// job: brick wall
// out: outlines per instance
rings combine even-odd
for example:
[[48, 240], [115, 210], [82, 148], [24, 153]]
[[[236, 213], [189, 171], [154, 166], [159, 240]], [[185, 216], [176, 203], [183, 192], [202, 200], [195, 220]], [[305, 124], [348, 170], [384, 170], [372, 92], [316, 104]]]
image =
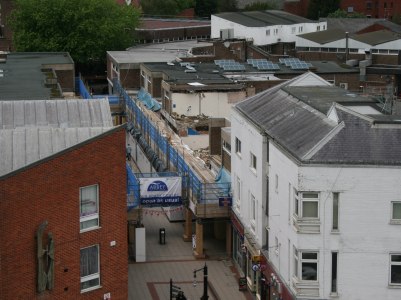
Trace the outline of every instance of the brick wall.
[[[122, 128], [116, 132], [104, 136], [38, 164], [9, 177], [0, 180], [0, 234], [1, 250], [0, 299], [103, 299], [104, 294], [110, 292], [112, 299], [127, 299], [128, 268], [127, 261], [126, 191], [125, 158], [125, 130]], [[45, 292], [38, 296], [36, 290], [36, 251], [35, 234], [38, 227], [45, 220], [49, 221], [45, 233], [52, 231], [55, 243], [54, 290]], [[99, 183], [100, 228], [80, 234], [79, 211], [79, 187]], [[99, 243], [100, 249], [100, 272], [101, 288], [80, 294], [80, 249]], [[110, 247], [110, 241], [116, 241], [116, 246]]]

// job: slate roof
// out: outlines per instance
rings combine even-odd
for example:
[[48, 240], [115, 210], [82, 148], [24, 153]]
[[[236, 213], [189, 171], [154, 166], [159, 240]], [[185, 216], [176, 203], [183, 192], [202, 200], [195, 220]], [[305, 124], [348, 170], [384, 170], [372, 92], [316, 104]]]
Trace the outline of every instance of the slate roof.
[[320, 22], [327, 21], [327, 29], [335, 29], [335, 28], [343, 30], [344, 32], [348, 31], [350, 33], [356, 33], [362, 30], [375, 24], [381, 25], [396, 33], [401, 33], [401, 26], [390, 21], [384, 19], [366, 18], [320, 18], [319, 20]]
[[345, 38], [345, 31], [341, 29], [336, 28], [334, 29], [330, 29], [322, 31], [308, 33], [300, 35], [297, 36], [320, 44], [324, 44], [339, 40]]
[[352, 37], [353, 39], [373, 46], [376, 45], [382, 44], [388, 42], [401, 39], [401, 34], [399, 34], [392, 32], [388, 30], [378, 30], [380, 31], [376, 31], [362, 34], [354, 35]]
[[268, 10], [264, 11], [259, 11], [237, 12], [226, 12], [214, 15], [218, 17], [248, 27], [264, 27], [276, 25], [287, 25], [303, 23], [314, 23], [316, 22], [296, 15], [294, 15], [283, 11], [275, 10]]
[[[308, 74], [304, 74], [296, 78], [251, 97], [233, 107], [258, 127], [266, 132], [270, 138], [276, 142], [298, 160], [303, 163], [344, 164], [371, 164], [376, 165], [401, 164], [401, 121], [393, 122], [388, 119], [392, 126], [380, 126], [373, 116], [364, 116], [346, 107], [348, 102], [355, 105], [355, 96], [347, 99], [346, 95], [336, 98], [327, 96], [341, 89], [334, 86], [303, 86], [298, 88], [315, 93], [317, 98], [307, 104], [300, 93], [292, 92], [297, 88], [290, 85], [297, 80], [298, 82]], [[339, 120], [327, 117], [334, 107]], [[379, 118], [382, 123], [386, 118]], [[320, 93], [326, 89], [328, 93]], [[335, 103], [339, 101], [343, 102], [341, 104]]]
[[337, 113], [340, 122], [344, 122], [345, 126], [310, 159], [310, 162], [319, 163], [319, 162], [328, 163], [366, 164], [367, 163], [377, 165], [401, 165], [401, 155], [399, 150], [401, 147], [401, 125], [390, 128], [387, 126], [374, 126], [375, 122], [373, 118], [366, 119], [352, 112], [338, 106]]
[[0, 101], [0, 177], [55, 154], [108, 131], [113, 130], [113, 125], [109, 103], [106, 99], [84, 100], [70, 100]]

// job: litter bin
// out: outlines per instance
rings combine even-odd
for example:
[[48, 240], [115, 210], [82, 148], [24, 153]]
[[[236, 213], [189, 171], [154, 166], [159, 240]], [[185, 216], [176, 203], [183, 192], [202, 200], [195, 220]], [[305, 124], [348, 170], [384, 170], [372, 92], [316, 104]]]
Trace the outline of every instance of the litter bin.
[[161, 244], [165, 244], [165, 228], [160, 228], [159, 231], [159, 243]]

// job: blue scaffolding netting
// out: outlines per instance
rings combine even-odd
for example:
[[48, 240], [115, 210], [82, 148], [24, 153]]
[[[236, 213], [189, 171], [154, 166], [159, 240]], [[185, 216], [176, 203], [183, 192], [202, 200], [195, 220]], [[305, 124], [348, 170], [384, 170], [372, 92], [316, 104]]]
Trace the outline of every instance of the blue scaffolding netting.
[[[131, 98], [121, 85], [117, 79], [113, 79], [113, 87], [125, 103], [128, 110], [127, 117], [129, 123], [127, 129], [138, 142], [144, 150], [152, 164], [158, 172], [165, 172], [167, 168], [164, 163], [149, 145], [148, 139], [152, 139], [152, 144], [157, 146], [161, 156], [166, 158], [170, 165], [175, 166], [175, 171], [183, 176], [183, 188], [189, 190], [198, 203], [218, 203], [218, 197], [231, 196], [231, 179], [227, 172], [223, 170], [218, 174], [218, 179], [213, 183], [205, 183], [200, 180], [196, 173], [185, 161], [182, 155], [178, 153], [176, 149], [170, 145], [168, 141], [147, 118], [135, 101], [141, 101], [149, 109], [156, 111], [160, 109], [160, 104], [155, 100], [158, 105], [144, 102], [149, 101], [149, 97], [146, 96], [147, 92], [142, 89], [138, 92], [137, 98]], [[139, 203], [139, 189], [137, 194], [133, 194], [137, 197], [135, 203]]]

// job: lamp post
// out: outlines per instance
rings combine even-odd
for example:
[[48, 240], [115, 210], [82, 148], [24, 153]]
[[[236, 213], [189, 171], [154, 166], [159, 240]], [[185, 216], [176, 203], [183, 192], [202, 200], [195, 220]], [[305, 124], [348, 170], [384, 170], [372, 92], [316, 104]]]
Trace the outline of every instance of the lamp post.
[[205, 262], [205, 266], [202, 268], [195, 270], [194, 271], [194, 286], [196, 286], [196, 273], [199, 271], [203, 270], [204, 278], [203, 290], [203, 294], [200, 300], [207, 300], [208, 298], [208, 280], [207, 282], [208, 273], [207, 266]]

